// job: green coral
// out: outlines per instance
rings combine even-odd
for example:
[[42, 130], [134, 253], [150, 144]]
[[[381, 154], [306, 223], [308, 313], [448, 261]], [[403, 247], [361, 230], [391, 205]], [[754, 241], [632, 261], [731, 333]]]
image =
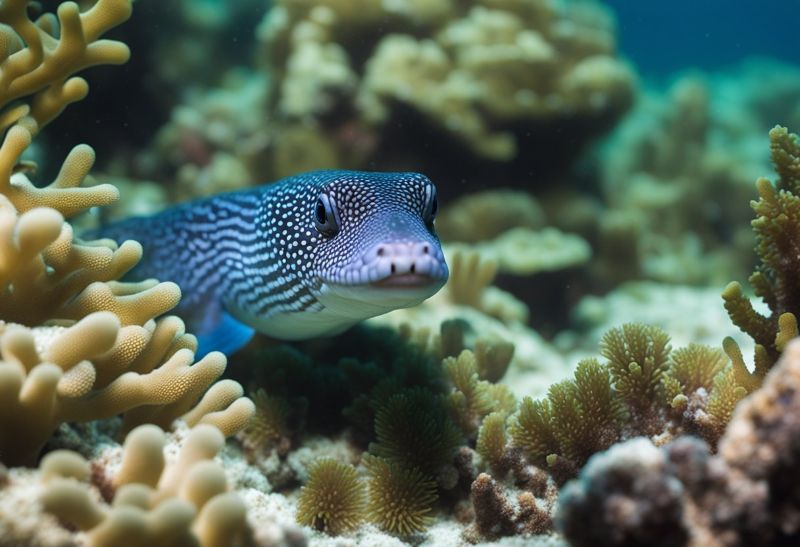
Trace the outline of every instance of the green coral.
[[522, 400], [519, 413], [510, 426], [510, 433], [516, 444], [521, 447], [529, 460], [543, 467], [552, 467], [556, 475], [568, 475], [577, 471], [593, 453], [605, 449], [619, 439], [625, 413], [621, 400], [612, 388], [610, 368], [602, 365], [596, 359], [585, 359], [578, 364], [574, 379], [561, 382], [551, 386], [546, 400], [535, 401], [528, 397]]
[[667, 334], [660, 328], [635, 324], [627, 324], [611, 330], [602, 338], [601, 351], [607, 362], [601, 363], [595, 359], [584, 359], [578, 365], [573, 379], [551, 385], [546, 399], [536, 400], [526, 397], [508, 427], [513, 442], [531, 463], [549, 470], [556, 480], [562, 481], [574, 475], [594, 453], [604, 450], [616, 442], [639, 435], [658, 437], [686, 432], [700, 435], [713, 444], [720, 437], [737, 403], [747, 391], [738, 380], [735, 366], [728, 362], [722, 350], [694, 344], [672, 351]]
[[431, 476], [437, 476], [443, 468], [451, 462], [456, 451], [463, 443], [463, 439], [457, 427], [448, 415], [444, 399], [418, 387], [392, 395], [378, 409], [375, 419], [375, 429], [376, 441], [371, 447], [372, 453], [396, 464], [416, 468]]
[[724, 352], [717, 348], [696, 344], [691, 344], [688, 346], [674, 351], [671, 356], [671, 361], [662, 381], [666, 403], [674, 407], [680, 406], [682, 401], [686, 399], [688, 395], [708, 386], [708, 378], [714, 378], [726, 366], [727, 360]]
[[506, 415], [501, 412], [493, 412], [484, 419], [481, 425], [478, 435], [476, 445], [476, 450], [483, 460], [495, 474], [502, 475], [507, 469], [508, 464], [506, 456], [506, 448], [508, 440], [506, 429]]
[[259, 389], [254, 393], [250, 394], [256, 409], [255, 413], [246, 427], [240, 434], [242, 441], [249, 449], [260, 453], [271, 449], [277, 446], [281, 452], [288, 451], [290, 428], [288, 423], [291, 410], [290, 404], [285, 398], [268, 395], [263, 389]]
[[783, 127], [776, 126], [769, 133], [772, 161], [779, 178], [775, 184], [761, 177], [756, 183], [759, 199], [750, 203], [757, 217], [751, 222], [756, 238], [756, 253], [760, 261], [749, 281], [755, 292], [770, 308], [768, 317], [757, 312], [737, 281], [730, 283], [723, 292], [725, 307], [733, 323], [756, 342], [754, 371], [749, 372], [735, 343], [729, 338], [726, 342], [726, 351], [735, 364], [738, 382], [750, 389], [758, 386], [779, 357], [786, 340], [797, 334], [796, 316], [800, 311], [800, 286], [796, 281], [800, 268], [800, 255], [797, 251], [800, 241], [800, 139]]
[[[363, 462], [368, 478], [369, 512], [376, 524], [393, 534], [406, 535], [424, 530], [430, 520], [432, 504], [441, 489], [451, 497], [468, 496], [467, 485], [473, 479], [471, 467], [462, 457], [475, 447], [480, 430], [485, 432], [479, 450], [484, 452], [484, 464], [497, 469], [510, 467], [504, 421], [516, 408], [516, 399], [507, 387], [488, 380], [499, 380], [508, 368], [514, 353], [513, 344], [497, 339], [477, 339], [472, 350], [465, 348], [465, 333], [471, 327], [462, 320], [443, 322], [438, 333], [404, 326], [396, 330], [361, 326], [332, 341], [316, 341], [292, 345], [275, 345], [246, 356], [246, 365], [263, 387], [256, 397], [260, 412], [243, 438], [246, 446], [277, 446], [279, 457], [289, 437], [321, 432], [325, 434], [345, 430], [356, 446], [364, 449]], [[316, 514], [297, 517], [301, 522], [336, 533], [335, 523], [319, 510]], [[290, 418], [305, 414], [304, 427], [294, 427]]]
[[614, 377], [615, 386], [619, 395], [638, 415], [645, 417], [652, 412], [652, 407], [657, 399], [657, 393], [662, 377], [666, 370], [668, 356], [670, 352], [669, 339], [667, 333], [657, 327], [626, 324], [621, 327], [612, 329], [604, 335], [601, 341], [601, 353], [608, 361], [608, 365]]

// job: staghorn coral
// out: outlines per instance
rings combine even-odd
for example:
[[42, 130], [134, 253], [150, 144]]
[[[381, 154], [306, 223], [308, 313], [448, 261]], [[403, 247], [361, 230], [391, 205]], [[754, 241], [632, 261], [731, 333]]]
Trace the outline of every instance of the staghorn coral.
[[753, 373], [749, 372], [734, 341], [730, 339], [726, 341], [725, 350], [734, 362], [738, 381], [751, 388], [758, 385], [777, 359], [786, 340], [798, 335], [797, 316], [800, 311], [800, 296], [795, 281], [800, 265], [795, 250], [800, 229], [800, 139], [783, 127], [776, 126], [769, 133], [772, 161], [779, 176], [775, 185], [765, 178], [759, 178], [756, 184], [760, 200], [750, 203], [757, 216], [751, 223], [756, 237], [756, 252], [760, 261], [755, 272], [748, 278], [757, 296], [764, 300], [771, 312], [768, 317], [756, 312], [739, 283], [733, 281], [724, 290], [722, 296], [732, 322], [756, 341]]
[[321, 459], [311, 465], [308, 470], [309, 478], [301, 490], [298, 502], [297, 519], [299, 523], [316, 528], [329, 534], [336, 535], [354, 530], [361, 524], [365, 515], [366, 497], [364, 488], [355, 468], [351, 465], [341, 463], [331, 459]]
[[[127, 46], [121, 42], [98, 39], [102, 34], [128, 19], [132, 10], [130, 0], [101, 0], [84, 13], [80, 13], [78, 5], [72, 1], [59, 4], [57, 18], [51, 14], [44, 15], [35, 22], [29, 19], [27, 0], [11, 0], [3, 3], [0, 14], [4, 47], [0, 57], [0, 130], [5, 130], [21, 121], [33, 134], [57, 116], [68, 104], [84, 98], [89, 90], [85, 80], [71, 75], [93, 65], [104, 64], [120, 64], [127, 61], [129, 54]], [[21, 103], [12, 103], [20, 99], [26, 99]]]
[[[433, 150], [466, 149], [469, 161], [525, 162], [522, 151], [552, 124], [569, 123], [584, 142], [608, 128], [630, 105], [635, 88], [631, 71], [614, 57], [614, 25], [607, 11], [592, 2], [576, 5], [537, 0], [515, 3], [475, 0], [468, 2], [384, 3], [374, 0], [358, 3], [358, 8], [342, 2], [311, 3], [283, 0], [270, 9], [259, 30], [270, 72], [275, 76], [267, 109], [277, 124], [273, 155], [285, 158], [282, 148], [294, 146], [295, 162], [283, 167], [292, 171], [317, 157], [335, 158], [327, 167], [367, 165], [370, 161], [398, 163]], [[298, 130], [310, 133], [301, 147], [282, 138]], [[436, 141], [421, 148], [410, 135], [424, 131]], [[406, 121], [402, 135], [391, 129], [399, 115]]]
[[197, 544], [207, 547], [243, 544], [247, 533], [244, 504], [236, 494], [228, 492], [224, 469], [213, 459], [224, 443], [224, 437], [214, 426], [200, 425], [190, 431], [175, 461], [166, 464], [163, 452], [165, 440], [163, 432], [155, 426], [145, 425], [132, 430], [126, 439], [121, 466], [112, 479], [111, 506], [99, 501], [91, 486], [85, 482], [91, 477], [89, 463], [76, 454], [65, 451], [52, 452], [43, 459], [40, 468], [43, 485], [40, 500], [44, 510], [55, 515], [63, 522], [85, 532], [87, 544], [99, 547], [123, 544], [134, 546], [160, 544], [192, 545]]

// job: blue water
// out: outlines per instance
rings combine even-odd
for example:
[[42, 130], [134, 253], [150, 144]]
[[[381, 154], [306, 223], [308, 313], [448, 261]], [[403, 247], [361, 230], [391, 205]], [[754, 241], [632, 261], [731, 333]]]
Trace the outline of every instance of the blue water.
[[800, 64], [800, 0], [606, 0], [606, 4], [614, 10], [618, 18], [620, 47], [624, 55], [633, 61], [644, 76], [658, 76], [688, 68], [712, 70], [731, 65], [748, 56], [765, 55]]

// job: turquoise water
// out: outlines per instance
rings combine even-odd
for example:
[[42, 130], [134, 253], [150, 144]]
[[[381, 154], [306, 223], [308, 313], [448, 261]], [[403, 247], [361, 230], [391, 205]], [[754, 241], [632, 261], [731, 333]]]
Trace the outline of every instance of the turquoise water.
[[746, 57], [756, 55], [772, 57], [794, 63], [800, 63], [797, 30], [800, 19], [800, 2], [796, 0], [765, 0], [758, 2], [747, 0], [679, 0], [668, 2], [653, 2], [630, 0], [610, 0], [606, 3], [615, 11], [619, 25], [619, 39], [621, 51], [636, 64], [644, 74], [659, 75], [689, 68], [712, 70], [729, 66]]

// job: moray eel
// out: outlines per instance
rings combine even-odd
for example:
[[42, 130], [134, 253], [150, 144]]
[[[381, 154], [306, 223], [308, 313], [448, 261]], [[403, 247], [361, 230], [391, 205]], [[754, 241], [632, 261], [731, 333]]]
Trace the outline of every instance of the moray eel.
[[184, 296], [175, 311], [199, 338], [198, 355], [217, 350], [229, 354], [246, 344], [256, 331], [278, 339], [295, 340], [338, 334], [364, 319], [418, 304], [438, 291], [448, 279], [448, 268], [433, 224], [438, 207], [436, 188], [428, 178], [418, 173], [365, 172], [325, 170], [290, 177], [254, 189], [222, 194], [180, 205], [152, 216], [133, 218], [105, 226], [90, 235], [118, 240], [135, 239], [143, 245], [143, 259], [125, 279], [157, 278], [177, 282]]

